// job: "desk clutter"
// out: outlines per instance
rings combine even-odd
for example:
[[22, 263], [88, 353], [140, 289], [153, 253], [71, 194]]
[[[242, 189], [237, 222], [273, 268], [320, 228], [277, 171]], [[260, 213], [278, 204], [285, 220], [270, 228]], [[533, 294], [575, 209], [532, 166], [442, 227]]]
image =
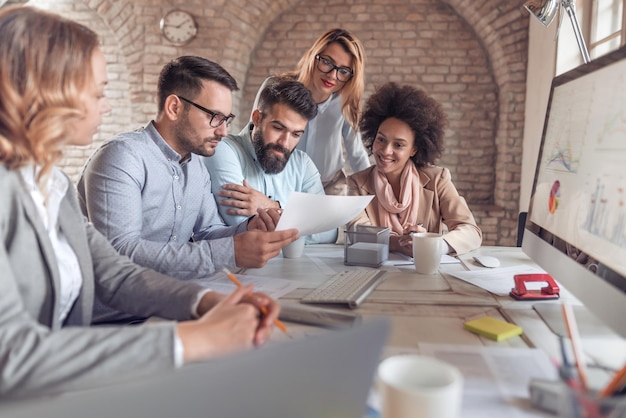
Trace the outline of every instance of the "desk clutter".
[[352, 230], [344, 230], [344, 264], [353, 266], [380, 267], [389, 257], [389, 228], [365, 225], [358, 225]]

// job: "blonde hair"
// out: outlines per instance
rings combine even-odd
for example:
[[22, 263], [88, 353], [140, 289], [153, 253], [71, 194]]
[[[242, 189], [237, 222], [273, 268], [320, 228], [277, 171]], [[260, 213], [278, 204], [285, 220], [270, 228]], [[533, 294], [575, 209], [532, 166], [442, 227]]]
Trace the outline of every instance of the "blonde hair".
[[300, 59], [294, 72], [287, 74], [295, 77], [307, 87], [311, 86], [314, 72], [316, 67], [316, 61], [315, 57], [319, 54], [331, 44], [336, 43], [340, 44], [346, 52], [352, 56], [353, 63], [352, 67], [354, 74], [343, 86], [339, 91], [342, 101], [341, 109], [343, 115], [356, 131], [358, 127], [359, 116], [361, 112], [361, 99], [363, 95], [364, 87], [364, 70], [365, 62], [364, 49], [360, 41], [352, 34], [346, 30], [337, 28], [328, 31], [320, 36], [311, 47]]
[[71, 123], [84, 117], [85, 110], [79, 96], [93, 80], [91, 60], [94, 52], [99, 46], [98, 36], [91, 30], [80, 24], [32, 7], [13, 6], [0, 10], [0, 160], [8, 169], [16, 169], [32, 163], [41, 167], [38, 182], [42, 181], [61, 157], [63, 147], [71, 137]]

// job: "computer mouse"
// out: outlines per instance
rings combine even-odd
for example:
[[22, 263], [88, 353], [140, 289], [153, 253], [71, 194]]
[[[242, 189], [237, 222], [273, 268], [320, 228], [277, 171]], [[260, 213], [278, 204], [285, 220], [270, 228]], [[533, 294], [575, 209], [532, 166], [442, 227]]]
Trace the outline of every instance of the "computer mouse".
[[500, 266], [500, 261], [496, 258], [492, 256], [482, 255], [478, 255], [473, 257], [475, 261], [484, 267], [493, 268]]

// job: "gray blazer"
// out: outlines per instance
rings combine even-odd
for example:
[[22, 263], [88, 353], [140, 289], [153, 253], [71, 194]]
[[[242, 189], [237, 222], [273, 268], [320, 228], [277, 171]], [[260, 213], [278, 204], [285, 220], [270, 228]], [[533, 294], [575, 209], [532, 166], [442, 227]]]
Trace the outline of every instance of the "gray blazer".
[[178, 320], [190, 319], [192, 306], [202, 288], [197, 284], [179, 281], [134, 264], [126, 257], [120, 256], [91, 224], [85, 222], [78, 205], [73, 187], [69, 188], [60, 208], [59, 227], [77, 255], [83, 278], [82, 291], [64, 323], [58, 321], [58, 303], [59, 275], [54, 252], [32, 199], [24, 190], [20, 175], [0, 166], [0, 396], [60, 391], [97, 385], [108, 379], [141, 375], [160, 370], [173, 368], [175, 323], [167, 322], [141, 326], [117, 327], [90, 327], [95, 293], [114, 308], [144, 317], [153, 315]]

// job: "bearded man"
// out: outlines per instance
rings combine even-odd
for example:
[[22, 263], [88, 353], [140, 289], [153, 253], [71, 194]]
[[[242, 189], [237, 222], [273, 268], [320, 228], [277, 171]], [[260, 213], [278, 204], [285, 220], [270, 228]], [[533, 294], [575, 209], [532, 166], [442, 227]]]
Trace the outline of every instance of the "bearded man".
[[[293, 191], [315, 194], [324, 194], [324, 190], [319, 172], [311, 158], [304, 152], [295, 148], [305, 130], [308, 122], [317, 115], [317, 107], [309, 90], [301, 83], [292, 79], [276, 77], [261, 91], [257, 107], [252, 113], [251, 121], [238, 135], [232, 134], [224, 138], [217, 148], [218, 158], [204, 158], [211, 177], [212, 191], [218, 198], [220, 213], [228, 225], [235, 225], [262, 209], [278, 209], [286, 203], [290, 195]], [[337, 229], [307, 236], [306, 244], [336, 242]]]

